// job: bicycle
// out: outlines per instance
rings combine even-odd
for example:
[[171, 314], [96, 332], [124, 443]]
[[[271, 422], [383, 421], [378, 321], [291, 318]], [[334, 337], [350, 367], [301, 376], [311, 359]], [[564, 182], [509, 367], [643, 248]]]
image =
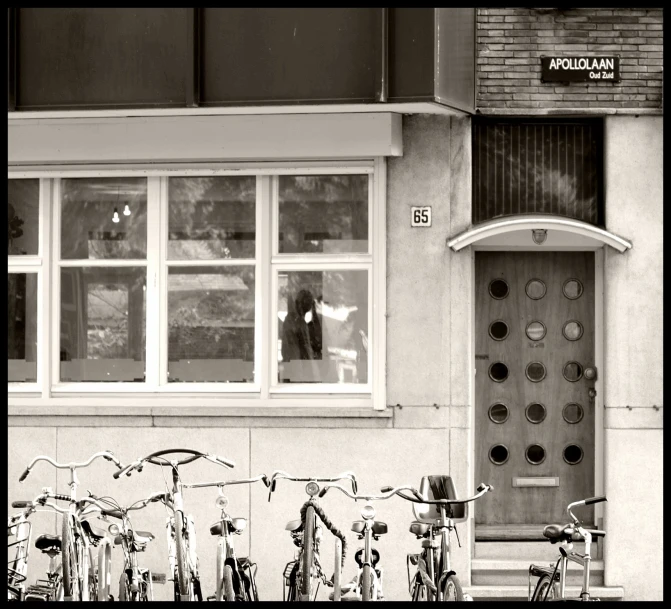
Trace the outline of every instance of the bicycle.
[[[93, 455], [85, 462], [61, 464], [46, 456], [36, 456], [19, 478], [19, 482], [24, 482], [38, 461], [45, 461], [58, 469], [70, 469], [70, 495], [57, 494], [48, 489], [43, 489], [45, 495], [49, 498], [70, 502], [68, 509], [64, 510], [54, 505], [52, 509], [63, 513], [61, 544], [64, 600], [78, 600], [87, 601], [93, 599], [103, 601], [109, 600], [109, 584], [111, 565], [111, 551], [105, 531], [96, 529], [86, 520], [89, 497], [77, 502], [76, 493], [79, 482], [75, 470], [87, 467], [99, 457], [114, 463], [120, 469], [121, 464], [111, 451], [101, 451]], [[98, 560], [93, 553], [92, 547], [99, 547]]]
[[[418, 539], [422, 539], [422, 553], [407, 555], [407, 562], [409, 589], [412, 601], [461, 601], [469, 599], [464, 593], [456, 572], [452, 570], [450, 556], [451, 532], [456, 530], [456, 523], [466, 521], [468, 517], [468, 504], [493, 490], [493, 486], [482, 483], [477, 487], [475, 496], [464, 499], [458, 499], [454, 485], [450, 475], [422, 476], [419, 491], [411, 487], [384, 487], [381, 491], [391, 493], [413, 503], [413, 509], [416, 521], [411, 524], [409, 529]], [[410, 564], [418, 567], [413, 576], [410, 572]], [[414, 496], [409, 496], [402, 491], [408, 491]]]
[[[182, 491], [183, 485], [180, 478], [179, 467], [202, 458], [228, 468], [234, 468], [233, 461], [191, 449], [167, 449], [152, 453], [126, 466], [113, 474], [115, 479], [124, 474], [130, 476], [133, 470], [142, 471], [145, 462], [162, 467], [170, 467], [172, 472], [172, 488], [163, 493], [155, 494], [157, 501], [161, 501], [170, 513], [167, 520], [167, 527], [170, 569], [173, 576], [175, 601], [202, 601], [198, 559], [196, 552], [196, 536], [194, 523], [192, 517], [184, 514], [183, 495]], [[180, 460], [168, 460], [163, 456], [174, 453], [191, 455]]]
[[[374, 520], [376, 513], [369, 501], [387, 499], [394, 495], [394, 492], [383, 496], [375, 495], [352, 494], [345, 488], [337, 484], [323, 486], [319, 493], [320, 498], [324, 496], [330, 488], [336, 488], [352, 499], [357, 500], [362, 499], [368, 502], [361, 510], [362, 521], [353, 521], [351, 529], [357, 535], [359, 540], [364, 539], [364, 548], [360, 548], [356, 553], [354, 558], [358, 566], [358, 572], [353, 581], [341, 587], [340, 592], [344, 594], [354, 593], [352, 597], [343, 596], [341, 600], [374, 601], [384, 600], [383, 587], [383, 571], [381, 567], [377, 568], [380, 558], [380, 554], [372, 545], [373, 540], [378, 541], [381, 535], [386, 534], [388, 530], [387, 524], [383, 522]], [[337, 594], [333, 594], [333, 599], [337, 598]]]
[[111, 498], [97, 498], [99, 502], [108, 504], [113, 508], [109, 510], [101, 510], [101, 516], [106, 521], [111, 517], [121, 521], [121, 527], [115, 523], [109, 524], [108, 531], [113, 537], [115, 545], [120, 545], [124, 555], [124, 563], [119, 582], [118, 600], [137, 602], [153, 601], [153, 583], [155, 579], [150, 569], [139, 567], [137, 554], [146, 550], [147, 544], [155, 538], [151, 532], [137, 530], [133, 527], [128, 512], [145, 508], [149, 503], [159, 501], [163, 493], [154, 493], [149, 498], [137, 501], [126, 507], [122, 506]]
[[[345, 535], [335, 527], [317, 501], [316, 496], [321, 491], [317, 482], [336, 482], [342, 480], [350, 480], [355, 495], [358, 487], [355, 476], [352, 472], [345, 472], [335, 477], [296, 477], [277, 469], [270, 478], [269, 501], [276, 487], [276, 481], [281, 478], [299, 482], [307, 482], [305, 489], [309, 497], [308, 501], [301, 507], [299, 520], [290, 521], [285, 528], [289, 533], [294, 544], [298, 549], [295, 558], [286, 565], [283, 574], [283, 601], [305, 601], [316, 600], [320, 582], [335, 589], [339, 586], [340, 572], [344, 562], [347, 547]], [[317, 516], [337, 539], [334, 576], [328, 581], [320, 563], [320, 547], [322, 530], [317, 521]]]
[[226, 485], [249, 484], [259, 481], [263, 481], [267, 488], [271, 485], [265, 474], [249, 479], [186, 484], [182, 487], [193, 488], [218, 487], [218, 496], [214, 504], [222, 511], [219, 520], [210, 526], [211, 535], [219, 536], [216, 567], [216, 586], [215, 595], [207, 598], [209, 600], [224, 601], [259, 601], [255, 580], [257, 565], [247, 557], [237, 557], [235, 553], [232, 536], [241, 534], [247, 525], [247, 519], [231, 517], [226, 510], [229, 502], [223, 491]]
[[[592, 539], [605, 536], [606, 532], [602, 530], [586, 529], [572, 511], [576, 506], [590, 505], [607, 501], [606, 496], [598, 496], [571, 503], [567, 507], [567, 512], [571, 519], [571, 523], [564, 525], [552, 524], [544, 527], [543, 534], [552, 544], [560, 543], [559, 550], [560, 555], [555, 564], [548, 567], [530, 564], [529, 571], [529, 601], [566, 600], [565, 591], [568, 562], [571, 561], [583, 566], [583, 582], [579, 598], [574, 600], [589, 601], [600, 600], [591, 597], [589, 592], [590, 582], [591, 549]], [[573, 550], [573, 541], [585, 541], [585, 553], [581, 554]], [[531, 580], [533, 576], [539, 578], [532, 594], [531, 589]]]

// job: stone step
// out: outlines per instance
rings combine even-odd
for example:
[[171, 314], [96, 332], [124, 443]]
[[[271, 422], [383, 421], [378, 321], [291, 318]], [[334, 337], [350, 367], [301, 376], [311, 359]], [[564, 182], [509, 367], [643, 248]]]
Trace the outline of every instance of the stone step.
[[[532, 563], [541, 566], [549, 566], [551, 562], [546, 560], [536, 561], [530, 561], [523, 559], [472, 559], [471, 578], [473, 585], [493, 586], [522, 585], [528, 585], [529, 573], [529, 567]], [[604, 581], [604, 563], [600, 560], [593, 560], [590, 567], [590, 586], [602, 586]], [[578, 586], [582, 584], [583, 572], [581, 566], [569, 561], [567, 584], [571, 586]], [[537, 580], [534, 576], [532, 584]], [[551, 564], [554, 567], [556, 561]]]
[[[515, 585], [507, 586], [475, 585], [462, 587], [464, 592], [472, 596], [474, 601], [479, 601], [520, 600], [524, 601], [528, 600], [528, 586]], [[624, 595], [624, 591], [622, 587], [608, 587], [599, 586], [595, 587], [590, 587], [590, 595], [594, 598], [611, 601], [622, 600]], [[581, 590], [581, 586], [567, 586], [566, 591], [566, 598], [573, 598], [577, 599]]]
[[[478, 541], [475, 544], [474, 557], [480, 559], [508, 559], [512, 557], [519, 559], [529, 560], [529, 562], [540, 561], [546, 561], [556, 559], [559, 554], [557, 546], [547, 541]], [[597, 544], [592, 543], [592, 557], [598, 559], [602, 558], [602, 543], [600, 539]], [[584, 543], [574, 543], [574, 549], [580, 552], [584, 552]]]

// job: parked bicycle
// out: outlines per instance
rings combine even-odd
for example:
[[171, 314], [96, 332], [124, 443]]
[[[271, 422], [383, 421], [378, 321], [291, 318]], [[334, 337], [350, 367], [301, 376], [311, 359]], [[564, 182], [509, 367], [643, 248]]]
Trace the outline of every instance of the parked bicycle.
[[[368, 495], [352, 493], [342, 486], [337, 484], [323, 486], [319, 493], [319, 497], [323, 497], [330, 488], [336, 488], [352, 499], [357, 500], [362, 499], [368, 502], [361, 511], [362, 520], [353, 521], [351, 530], [357, 534], [359, 540], [364, 540], [364, 547], [357, 551], [354, 558], [358, 566], [358, 572], [353, 582], [341, 586], [342, 600], [373, 601], [379, 601], [384, 600], [383, 587], [383, 568], [377, 566], [380, 560], [380, 553], [372, 545], [373, 540], [378, 541], [381, 535], [387, 534], [388, 529], [387, 524], [381, 521], [374, 520], [376, 513], [371, 501], [387, 499], [395, 494], [389, 493], [385, 495]], [[350, 597], [344, 596], [352, 592]], [[338, 598], [336, 593], [333, 598]]]
[[[180, 476], [179, 467], [193, 462], [199, 459], [204, 459], [228, 468], [234, 468], [234, 461], [191, 449], [167, 449], [152, 453], [116, 471], [113, 477], [117, 478], [124, 474], [131, 475], [133, 470], [142, 471], [145, 462], [162, 467], [170, 467], [172, 474], [172, 488], [166, 480], [166, 492], [156, 494], [156, 499], [165, 505], [169, 513], [167, 524], [170, 570], [173, 575], [175, 600], [180, 601], [202, 600], [198, 558], [196, 552], [196, 535], [194, 523], [191, 515], [185, 514], [182, 489], [183, 485]], [[170, 460], [164, 457], [171, 454], [185, 454], [189, 456], [177, 460]]]
[[[468, 516], [468, 504], [492, 490], [492, 486], [482, 483], [478, 487], [475, 496], [459, 500], [451, 476], [422, 476], [419, 491], [411, 487], [384, 487], [381, 491], [397, 495], [402, 498], [413, 503], [413, 511], [417, 521], [412, 523], [409, 530], [418, 538], [422, 540], [422, 552], [418, 554], [410, 554], [407, 558], [409, 588], [412, 601], [464, 601], [465, 597], [461, 584], [456, 573], [452, 568], [450, 559], [451, 533], [456, 530], [456, 523], [466, 521]], [[416, 572], [411, 575], [411, 564], [416, 566]]]
[[[298, 549], [294, 560], [287, 564], [283, 573], [283, 597], [285, 601], [307, 601], [316, 600], [320, 583], [332, 588], [339, 579], [347, 548], [345, 535], [335, 527], [317, 501], [317, 496], [320, 491], [319, 482], [337, 482], [341, 480], [350, 480], [353, 492], [357, 493], [357, 483], [354, 473], [346, 472], [334, 477], [297, 477], [280, 470], [273, 472], [270, 481], [269, 501], [276, 487], [276, 480], [283, 479], [307, 483], [305, 489], [309, 497], [308, 501], [301, 507], [299, 520], [290, 521], [285, 528], [289, 532], [294, 544]], [[320, 562], [320, 547], [322, 536], [322, 528], [318, 523], [317, 516], [321, 520], [329, 531], [340, 540], [342, 552], [339, 562], [336, 556], [336, 568], [332, 578], [328, 580]]]
[[248, 479], [186, 484], [181, 485], [186, 488], [193, 488], [218, 487], [218, 494], [215, 504], [221, 511], [219, 520], [210, 526], [211, 535], [219, 537], [218, 544], [216, 567], [216, 586], [215, 595], [207, 600], [226, 601], [259, 601], [255, 580], [257, 565], [248, 557], [236, 557], [233, 541], [233, 535], [240, 535], [247, 527], [247, 519], [230, 516], [226, 511], [229, 502], [228, 498], [224, 493], [224, 488], [231, 485], [246, 484], [262, 481], [269, 488], [270, 482], [264, 474], [256, 477]]
[[[529, 601], [566, 600], [566, 583], [568, 562], [572, 561], [582, 566], [583, 572], [583, 582], [579, 598], [573, 600], [589, 601], [600, 600], [590, 597], [590, 580], [591, 550], [592, 540], [599, 537], [604, 537], [606, 532], [602, 530], [586, 529], [572, 511], [573, 508], [584, 505], [590, 505], [607, 501], [606, 496], [598, 496], [571, 503], [567, 507], [567, 512], [571, 519], [570, 523], [565, 525], [551, 524], [544, 528], [543, 535], [553, 544], [560, 543], [559, 550], [560, 555], [554, 565], [545, 566], [529, 565]], [[584, 541], [585, 545], [584, 554], [574, 551], [573, 546], [574, 541]], [[531, 589], [532, 577], [539, 577], [532, 594]]]
[[[114, 463], [119, 469], [122, 465], [110, 450], [94, 453], [87, 461], [61, 464], [46, 456], [36, 456], [19, 478], [19, 482], [24, 482], [38, 461], [45, 461], [58, 469], [68, 469], [70, 473], [70, 495], [53, 493], [50, 489], [44, 489], [47, 498], [66, 501], [70, 504], [66, 510], [53, 505], [52, 509], [63, 513], [61, 544], [64, 600], [109, 600], [109, 581], [111, 565], [111, 553], [105, 531], [93, 527], [86, 518], [100, 507], [90, 504], [95, 503], [88, 498], [77, 502], [76, 493], [79, 482], [76, 471], [89, 466], [99, 457]], [[94, 546], [99, 548], [98, 557], [93, 552]]]
[[[119, 582], [118, 601], [124, 601], [141, 602], [153, 600], [153, 583], [155, 579], [150, 569], [139, 567], [138, 554], [144, 552], [149, 542], [155, 538], [151, 532], [138, 530], [133, 526], [128, 512], [142, 509], [152, 502], [159, 501], [164, 493], [154, 493], [150, 497], [136, 502], [128, 506], [122, 506], [111, 498], [97, 498], [99, 502], [109, 505], [111, 509], [102, 510], [101, 515], [104, 520], [111, 518], [119, 520], [119, 524], [113, 523], [109, 525], [108, 530], [113, 537], [115, 545], [119, 545], [122, 549], [124, 556], [124, 563]], [[165, 574], [163, 577], [157, 576], [158, 581], [165, 581]]]

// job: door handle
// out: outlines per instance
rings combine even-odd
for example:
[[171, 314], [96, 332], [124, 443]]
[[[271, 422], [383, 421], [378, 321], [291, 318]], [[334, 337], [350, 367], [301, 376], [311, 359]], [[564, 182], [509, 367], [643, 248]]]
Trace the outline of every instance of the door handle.
[[597, 378], [597, 369], [594, 367], [587, 367], [584, 372], [584, 378], [587, 380], [596, 380]]
[[590, 400], [594, 400], [597, 394], [597, 392], [594, 388], [590, 388], [588, 391], [588, 395]]

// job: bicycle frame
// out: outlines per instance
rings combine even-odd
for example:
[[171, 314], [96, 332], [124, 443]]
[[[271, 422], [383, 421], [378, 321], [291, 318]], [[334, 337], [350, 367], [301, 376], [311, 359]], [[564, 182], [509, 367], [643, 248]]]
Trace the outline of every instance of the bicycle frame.
[[[591, 504], [606, 501], [606, 497], [594, 497], [569, 504], [566, 510], [572, 521], [572, 526], [565, 527], [562, 532], [563, 538], [558, 542], [560, 555], [554, 568], [540, 567], [531, 564], [529, 571], [529, 601], [532, 597], [531, 588], [531, 579], [532, 575], [548, 576], [550, 580], [548, 589], [543, 600], [547, 599], [550, 588], [556, 590], [555, 573], [559, 569], [559, 583], [558, 600], [566, 600], [566, 580], [569, 561], [579, 564], [583, 571], [583, 581], [579, 600], [586, 601], [591, 600], [590, 587], [591, 550], [593, 534], [589, 529], [585, 529], [577, 517], [573, 514], [572, 509], [578, 506]], [[584, 541], [585, 549], [583, 554], [573, 550], [573, 540]], [[573, 536], [578, 533], [578, 540]], [[570, 540], [565, 538], [570, 536]]]
[[[220, 520], [221, 525], [218, 543], [218, 563], [223, 571], [224, 564], [229, 564], [240, 583], [240, 591], [243, 587], [243, 579], [232, 539], [233, 534], [240, 534], [242, 530], [232, 533], [229, 529], [228, 523], [233, 523], [233, 519], [226, 511], [228, 504], [228, 499], [224, 494], [224, 486], [243, 484], [250, 484], [262, 480], [266, 486], [270, 486], [270, 482], [264, 474], [253, 478], [237, 480], [182, 484], [186, 488], [203, 488], [216, 486], [218, 490], [218, 496], [215, 503], [221, 510]], [[256, 569], [252, 572], [252, 566], [257, 567], [251, 561], [248, 565], [251, 593], [252, 598], [247, 600], [258, 600], [255, 578]], [[217, 588], [216, 593], [217, 600], [221, 600], [224, 590]], [[223, 581], [218, 581], [220, 587], [223, 586]], [[218, 580], [223, 573], [217, 573]], [[246, 597], [246, 591], [241, 596]]]
[[32, 532], [32, 524], [27, 519], [26, 513], [22, 512], [20, 515], [8, 518], [8, 537], [14, 533], [16, 541], [8, 544], [8, 548], [16, 546], [14, 558], [8, 561], [8, 600], [23, 600], [25, 592], [25, 583], [27, 579], [28, 558]]
[[[61, 464], [47, 456], [36, 456], [20, 477], [18, 482], [23, 482], [37, 462], [46, 461], [57, 469], [69, 469], [70, 477], [68, 484], [70, 490], [69, 507], [63, 517], [67, 519], [67, 525], [70, 529], [76, 549], [76, 559], [78, 575], [79, 596], [78, 600], [86, 601], [90, 600], [89, 584], [91, 571], [94, 567], [94, 562], [91, 556], [91, 545], [88, 536], [83, 529], [81, 521], [84, 514], [82, 509], [81, 514], [77, 502], [77, 488], [80, 483], [76, 473], [77, 469], [88, 467], [93, 461], [99, 458], [104, 458], [113, 462], [121, 469], [121, 464], [111, 451], [101, 451], [93, 455], [85, 462], [73, 462], [65, 464]], [[101, 540], [103, 545], [108, 544], [109, 539]], [[61, 500], [64, 496], [55, 496]], [[99, 597], [104, 593], [99, 590]], [[70, 596], [65, 600], [73, 600]], [[99, 598], [98, 600], [108, 600]]]

